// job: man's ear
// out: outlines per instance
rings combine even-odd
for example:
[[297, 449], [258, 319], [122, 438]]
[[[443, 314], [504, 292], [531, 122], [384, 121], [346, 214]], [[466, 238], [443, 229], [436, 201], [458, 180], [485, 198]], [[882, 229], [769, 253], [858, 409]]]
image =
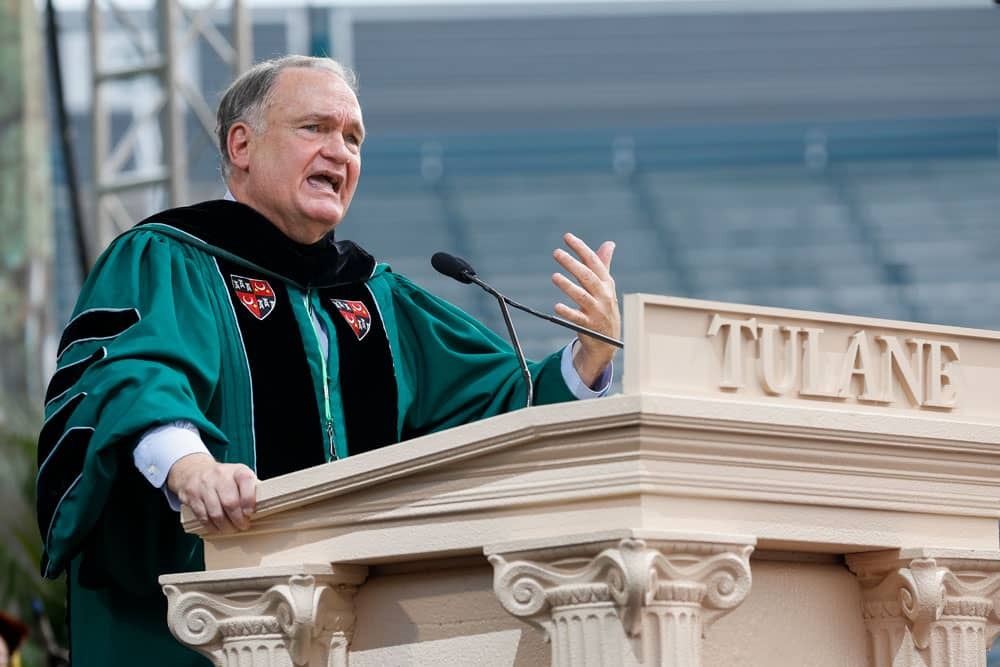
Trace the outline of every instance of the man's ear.
[[250, 144], [252, 137], [252, 131], [246, 123], [242, 122], [236, 122], [230, 128], [227, 137], [227, 149], [230, 163], [236, 168], [244, 170], [248, 169], [250, 160], [249, 156]]

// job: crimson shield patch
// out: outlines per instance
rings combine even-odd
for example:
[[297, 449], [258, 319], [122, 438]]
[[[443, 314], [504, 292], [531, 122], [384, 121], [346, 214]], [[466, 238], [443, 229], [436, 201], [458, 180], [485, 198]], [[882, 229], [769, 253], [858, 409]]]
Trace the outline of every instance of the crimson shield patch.
[[371, 316], [366, 306], [363, 302], [338, 299], [331, 298], [331, 302], [351, 328], [359, 341], [365, 337], [371, 328]]
[[276, 304], [276, 298], [273, 290], [267, 281], [230, 274], [231, 282], [241, 304], [245, 307], [259, 320], [266, 318], [273, 310]]

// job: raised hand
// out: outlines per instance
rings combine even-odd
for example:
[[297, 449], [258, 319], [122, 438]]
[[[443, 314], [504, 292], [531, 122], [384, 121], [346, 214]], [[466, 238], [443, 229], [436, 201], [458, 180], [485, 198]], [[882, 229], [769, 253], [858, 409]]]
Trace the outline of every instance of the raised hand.
[[[556, 249], [553, 254], [554, 258], [577, 282], [560, 273], [553, 274], [552, 281], [576, 304], [576, 308], [558, 302], [555, 307], [556, 314], [575, 323], [615, 338], [620, 338], [621, 322], [615, 282], [610, 272], [610, 266], [616, 243], [606, 240], [595, 253], [583, 240], [567, 232], [562, 238], [577, 257], [562, 249]], [[574, 366], [584, 383], [592, 387], [610, 363], [616, 350], [614, 346], [580, 333], [579, 342], [574, 351]]]

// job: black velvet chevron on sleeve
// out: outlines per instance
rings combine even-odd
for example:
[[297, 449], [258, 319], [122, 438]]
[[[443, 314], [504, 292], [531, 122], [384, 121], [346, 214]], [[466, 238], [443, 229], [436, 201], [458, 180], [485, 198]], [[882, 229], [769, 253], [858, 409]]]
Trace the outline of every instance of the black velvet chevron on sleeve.
[[[86, 393], [79, 393], [71, 398], [49, 417], [41, 429], [38, 443], [37, 514], [40, 533], [45, 543], [55, 513], [66, 494], [75, 484], [81, 475], [89, 443], [94, 430], [92, 427], [75, 427], [67, 429], [69, 419], [85, 397]], [[42, 575], [47, 575], [47, 559], [42, 565]]]
[[107, 355], [107, 347], [101, 347], [88, 357], [58, 369], [50, 381], [45, 396], [45, 404], [47, 405], [67, 392], [81, 378], [85, 371], [98, 361], [104, 359]]
[[110, 339], [116, 337], [138, 322], [140, 318], [139, 313], [135, 308], [114, 309], [102, 308], [84, 311], [72, 319], [63, 332], [57, 351], [57, 356], [61, 356], [69, 347], [79, 342]]

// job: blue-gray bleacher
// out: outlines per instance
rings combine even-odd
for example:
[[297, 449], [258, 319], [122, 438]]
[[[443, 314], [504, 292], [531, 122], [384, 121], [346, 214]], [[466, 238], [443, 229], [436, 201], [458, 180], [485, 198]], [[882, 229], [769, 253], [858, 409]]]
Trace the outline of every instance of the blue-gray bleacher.
[[[339, 236], [356, 239], [390, 264], [503, 331], [495, 306], [487, 295], [434, 274], [428, 257], [439, 249], [465, 256], [498, 287], [530, 305], [548, 310], [562, 295], [550, 284], [551, 252], [563, 231], [572, 230], [593, 244], [610, 237], [618, 241], [614, 267], [619, 289], [1000, 329], [1000, 270], [995, 265], [1000, 109], [1000, 13], [986, 8], [901, 8], [742, 12], [677, 10], [672, 3], [616, 3], [610, 6], [471, 6], [427, 10], [387, 7], [352, 9], [352, 51], [368, 128], [361, 188]], [[333, 7], [254, 10], [255, 59], [266, 58], [293, 49], [292, 25], [309, 25], [312, 47], [337, 50], [326, 30]], [[190, 156], [194, 198], [219, 196], [222, 190], [210, 144], [199, 137]], [[218, 57], [201, 47], [197, 53], [198, 83], [213, 100], [228, 78]], [[563, 332], [517, 315], [527, 346], [537, 357]], [[73, 279], [59, 279], [62, 292], [74, 293]], [[78, 136], [87, 137], [87, 123], [78, 115]], [[308, 13], [305, 23], [288, 18], [300, 10]], [[124, 116], [111, 129], [120, 133]]]
[[[549, 281], [557, 267], [550, 256], [564, 230], [576, 233], [594, 245], [607, 238], [617, 241], [614, 268], [620, 292], [651, 292], [715, 300], [1000, 329], [1000, 267], [992, 260], [1000, 243], [1000, 161], [995, 157], [997, 118], [929, 122], [838, 124], [813, 133], [794, 126], [744, 128], [742, 139], [732, 128], [717, 132], [568, 132], [378, 140], [367, 146], [365, 176], [341, 236], [357, 239], [399, 270], [504, 332], [494, 301], [476, 288], [436, 275], [428, 259], [438, 249], [466, 257], [482, 276], [516, 299], [547, 312], [563, 296]], [[551, 350], [568, 337], [550, 324], [514, 314], [525, 346], [535, 357]], [[673, 151], [683, 148], [683, 165]], [[953, 145], [950, 157], [941, 147]]]

